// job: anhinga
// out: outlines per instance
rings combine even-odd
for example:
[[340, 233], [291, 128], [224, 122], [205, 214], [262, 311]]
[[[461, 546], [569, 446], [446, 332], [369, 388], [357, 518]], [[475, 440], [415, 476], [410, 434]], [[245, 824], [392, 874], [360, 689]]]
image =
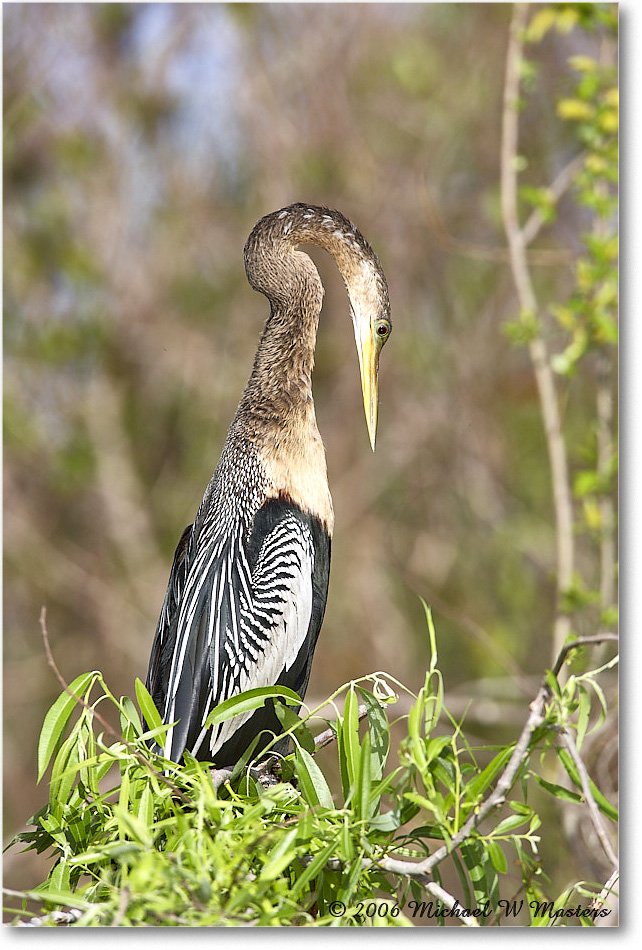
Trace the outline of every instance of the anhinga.
[[303, 243], [322, 246], [334, 257], [347, 288], [359, 360], [366, 419], [373, 450], [377, 422], [378, 356], [392, 329], [386, 280], [378, 259], [357, 228], [338, 211], [298, 203], [261, 218], [251, 232], [243, 252], [248, 282], [270, 300], [270, 313], [259, 343], [253, 369], [194, 523], [184, 531], [177, 548], [151, 654], [146, 684], [166, 724], [175, 723], [168, 731], [163, 750], [164, 756], [178, 762], [185, 751], [221, 766], [235, 763], [257, 735], [283, 731], [271, 704], [206, 730], [203, 725], [212, 708], [226, 699], [253, 687], [285, 685], [304, 698], [327, 596], [333, 515], [323, 444], [316, 425], [311, 378], [323, 287], [311, 258], [296, 248]]

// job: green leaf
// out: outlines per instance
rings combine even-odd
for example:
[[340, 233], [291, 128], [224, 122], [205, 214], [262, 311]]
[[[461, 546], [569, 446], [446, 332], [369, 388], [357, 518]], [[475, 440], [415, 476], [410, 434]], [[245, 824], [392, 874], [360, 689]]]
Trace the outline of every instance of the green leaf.
[[310, 806], [319, 806], [332, 809], [334, 806], [331, 793], [324, 776], [319, 767], [310, 754], [303, 748], [297, 747], [295, 754], [295, 767], [303, 796]]
[[509, 760], [514, 750], [513, 746], [509, 746], [498, 753], [485, 768], [482, 772], [473, 779], [465, 786], [464, 793], [467, 801], [473, 802], [477, 800], [486, 790], [491, 785], [495, 778], [502, 770]]
[[151, 848], [153, 842], [150, 829], [140, 818], [120, 803], [113, 805], [113, 810], [118, 822], [122, 838], [128, 837], [138, 844], [146, 848]]
[[411, 708], [408, 715], [408, 736], [410, 740], [410, 749], [412, 757], [417, 767], [422, 774], [426, 771], [428, 765], [425, 753], [425, 748], [421, 730], [425, 705], [425, 689], [423, 686], [419, 693], [416, 701]]
[[[38, 777], [36, 781], [40, 782], [49, 764], [52, 755], [76, 704], [76, 699], [65, 691], [58, 698], [46, 714], [40, 736], [38, 750]], [[100, 674], [95, 671], [79, 675], [70, 685], [69, 689], [78, 696], [84, 694], [89, 686]]]
[[[618, 811], [605, 797], [589, 776], [589, 787], [596, 804], [601, 811], [614, 822], [618, 822]], [[580, 776], [576, 766], [566, 749], [557, 749], [558, 756], [569, 776], [578, 789], [582, 789], [582, 784]]]
[[290, 732], [294, 737], [299, 745], [312, 755], [315, 750], [315, 743], [314, 738], [307, 726], [299, 716], [289, 707], [280, 702], [274, 702], [274, 710], [285, 731]]
[[336, 721], [337, 743], [337, 747], [343, 799], [346, 803], [351, 793], [351, 783], [347, 763], [344, 738], [343, 738], [345, 727], [342, 719], [339, 715]]
[[436, 634], [433, 621], [431, 608], [429, 607], [424, 599], [420, 596], [420, 600], [423, 606], [426, 618], [429, 636], [431, 656], [429, 672], [433, 672], [437, 666], [438, 657], [436, 641]]
[[453, 739], [449, 736], [444, 736], [426, 740], [424, 745], [427, 763], [428, 765], [440, 756], [443, 751], [451, 745]]
[[468, 870], [473, 887], [476, 904], [480, 906], [490, 899], [492, 906], [496, 908], [499, 897], [497, 871], [492, 862], [489, 851], [485, 849], [482, 842], [477, 838], [472, 838], [460, 846], [461, 855]]
[[334, 836], [326, 846], [315, 855], [313, 859], [298, 878], [290, 890], [290, 895], [293, 900], [299, 899], [304, 890], [310, 881], [315, 878], [325, 865], [330, 857], [333, 856], [337, 847], [338, 836]]
[[82, 747], [82, 740], [79, 720], [71, 734], [62, 745], [55, 759], [53, 764], [49, 790], [49, 800], [52, 813], [59, 817], [62, 813], [62, 807], [67, 803], [78, 772]]
[[297, 836], [297, 828], [293, 827], [281, 839], [271, 850], [267, 861], [263, 866], [260, 876], [261, 881], [266, 882], [275, 880], [293, 860], [296, 854], [296, 848], [294, 843]]
[[350, 785], [354, 788], [359, 772], [361, 751], [358, 732], [359, 728], [358, 701], [353, 683], [345, 696], [343, 726], [341, 734], [345, 750], [346, 762]]
[[149, 783], [145, 782], [138, 806], [137, 814], [139, 819], [149, 828], [153, 825], [154, 817], [154, 801]]
[[59, 821], [55, 819], [51, 814], [40, 818], [40, 825], [51, 837], [55, 841], [64, 849], [67, 847], [67, 840], [63, 830]]
[[161, 717], [151, 696], [146, 687], [140, 679], [136, 677], [135, 684], [135, 690], [138, 703], [148, 729], [158, 729], [163, 725]]
[[207, 718], [204, 725], [206, 729], [233, 718], [238, 715], [260, 708], [270, 699], [279, 698], [291, 705], [300, 706], [302, 701], [300, 697], [292, 690], [284, 686], [275, 686], [273, 687], [260, 687], [249, 690], [222, 702], [214, 708]]
[[[121, 722], [124, 735], [133, 739], [141, 736], [143, 730], [139, 715], [132, 700], [129, 697], [125, 696], [121, 698], [120, 708]], [[131, 735], [132, 731], [133, 726], [133, 736]]]
[[377, 815], [370, 819], [369, 826], [373, 829], [383, 832], [391, 832], [397, 830], [400, 826], [400, 817], [397, 811], [392, 810], [382, 815]]
[[532, 773], [533, 779], [534, 777], [538, 784], [558, 799], [575, 803], [580, 803], [583, 799], [581, 795], [555, 783], [548, 782], [535, 773]]
[[44, 899], [49, 903], [58, 904], [68, 907], [77, 908], [86, 911], [92, 909], [92, 903], [86, 900], [81, 899], [67, 892], [60, 893], [52, 890], [42, 890], [37, 889], [25, 892], [25, 896], [39, 903]]
[[529, 819], [530, 815], [527, 816], [518, 814], [516, 815], [510, 815], [500, 821], [498, 825], [491, 831], [491, 836], [498, 836], [504, 834], [509, 831], [526, 823]]
[[360, 818], [369, 818], [372, 812], [370, 805], [371, 775], [370, 734], [366, 733], [360, 752], [359, 771], [357, 779], [357, 787], [354, 802], [355, 809]]
[[373, 694], [367, 690], [359, 687], [358, 692], [366, 707], [371, 741], [371, 774], [373, 782], [381, 779], [390, 748], [390, 734], [388, 721], [384, 710], [379, 702]]
[[587, 730], [591, 706], [591, 699], [585, 687], [578, 683], [578, 697], [579, 701], [578, 708], [577, 737], [576, 743], [578, 750], [580, 750]]
[[506, 858], [499, 844], [491, 839], [488, 839], [485, 844], [494, 869], [499, 873], [505, 874], [507, 870], [507, 863]]

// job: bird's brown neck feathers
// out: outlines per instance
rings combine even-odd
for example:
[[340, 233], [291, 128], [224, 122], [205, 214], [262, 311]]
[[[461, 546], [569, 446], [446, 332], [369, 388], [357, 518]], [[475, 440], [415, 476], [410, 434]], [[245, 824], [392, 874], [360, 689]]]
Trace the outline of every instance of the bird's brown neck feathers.
[[252, 287], [269, 298], [271, 310], [256, 353], [253, 370], [237, 411], [236, 422], [254, 445], [276, 495], [285, 494], [303, 509], [318, 516], [331, 534], [333, 522], [332, 504], [328, 487], [324, 449], [315, 420], [311, 378], [323, 289], [317, 270], [310, 258], [295, 248], [304, 243], [319, 245], [332, 254], [344, 279], [351, 303], [374, 297], [387, 300], [387, 289], [380, 265], [370, 246], [351, 222], [337, 211], [296, 203], [261, 219], [250, 234], [244, 251], [247, 276]]

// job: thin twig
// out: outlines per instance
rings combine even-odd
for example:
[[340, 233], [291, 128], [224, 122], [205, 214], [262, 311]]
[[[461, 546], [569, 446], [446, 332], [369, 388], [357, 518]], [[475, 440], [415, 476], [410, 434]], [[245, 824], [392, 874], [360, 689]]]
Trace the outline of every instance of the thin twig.
[[[556, 204], [573, 183], [577, 174], [583, 166], [586, 156], [584, 151], [575, 156], [563, 167], [549, 187], [549, 191], [554, 202]], [[531, 213], [522, 230], [523, 238], [525, 245], [530, 245], [546, 222], [539, 208], [535, 208]], [[532, 257], [530, 252], [528, 261], [532, 261]]]
[[556, 661], [552, 668], [553, 675], [557, 677], [569, 653], [580, 646], [596, 645], [607, 642], [617, 642], [619, 638], [618, 634], [607, 632], [599, 634], [579, 637], [568, 641], [562, 648], [559, 653]]
[[614, 869], [618, 869], [618, 860], [613, 850], [590, 787], [590, 779], [585, 765], [580, 755], [574, 740], [567, 728], [563, 728], [560, 733], [560, 737], [564, 745], [574, 762], [579, 774], [583, 793], [593, 826], [605, 854]]
[[[569, 483], [567, 458], [554, 379], [544, 338], [539, 332], [528, 344], [537, 384], [543, 419], [550, 465], [556, 521], [558, 603], [553, 642], [553, 656], [556, 655], [570, 632], [570, 619], [561, 609], [563, 595], [571, 587], [574, 561], [573, 514]], [[517, 209], [518, 177], [516, 161], [518, 154], [518, 138], [519, 68], [522, 57], [523, 33], [528, 15], [528, 4], [515, 4], [510, 30], [506, 64], [502, 125], [501, 156], [501, 198], [503, 221], [509, 247], [512, 272], [517, 291], [521, 311], [534, 317], [538, 314], [539, 309], [527, 261], [524, 231], [520, 228]]]
[[[437, 207], [428, 184], [423, 181], [423, 195], [426, 217], [438, 246], [447, 253], [475, 260], [489, 261], [504, 264], [510, 262], [510, 252], [507, 247], [493, 246], [474, 243], [454, 237], [448, 230]], [[569, 266], [573, 256], [564, 250], [556, 249], [535, 249], [527, 252], [529, 263], [535, 266]], [[537, 217], [537, 212], [533, 212], [529, 219], [531, 236], [530, 241], [536, 236], [542, 224]]]
[[120, 892], [117, 911], [110, 925], [112, 927], [119, 927], [125, 916], [129, 900], [130, 893], [128, 887], [123, 887]]
[[594, 910], [600, 910], [604, 905], [609, 897], [617, 895], [614, 889], [619, 880], [619, 870], [614, 870], [610, 877], [598, 895], [592, 900], [590, 907]]
[[[510, 262], [510, 251], [508, 247], [482, 245], [454, 237], [448, 230], [442, 218], [427, 182], [424, 176], [421, 192], [424, 200], [427, 219], [440, 248], [449, 253], [473, 259], [506, 263]], [[561, 170], [548, 188], [552, 201], [556, 204], [572, 185], [578, 172], [582, 167], [586, 156], [582, 151], [570, 160]], [[530, 250], [526, 251], [528, 263], [534, 266], [554, 266], [567, 265], [574, 259], [572, 255], [558, 248]], [[522, 229], [523, 242], [526, 249], [532, 243], [547, 222], [540, 209], [534, 208]]]

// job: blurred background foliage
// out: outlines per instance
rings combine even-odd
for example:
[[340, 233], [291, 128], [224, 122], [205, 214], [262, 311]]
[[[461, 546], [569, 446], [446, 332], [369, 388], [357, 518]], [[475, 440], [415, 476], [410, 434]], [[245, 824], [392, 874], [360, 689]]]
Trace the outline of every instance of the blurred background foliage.
[[[297, 200], [335, 206], [357, 223], [380, 257], [389, 281], [395, 331], [381, 364], [379, 433], [374, 457], [369, 449], [345, 292], [332, 261], [312, 250], [326, 287], [314, 382], [318, 421], [326, 446], [336, 517], [330, 597], [308, 694], [314, 703], [349, 678], [383, 668], [417, 691], [423, 681], [428, 652], [421, 594], [433, 607], [450, 709], [477, 725], [480, 737], [511, 737], [552, 653], [556, 558], [551, 483], [539, 402], [527, 349], [514, 344], [504, 326], [519, 315], [500, 216], [499, 162], [504, 66], [512, 4], [21, 4], [4, 6], [4, 678], [5, 834], [9, 838], [47, 797], [35, 784], [35, 747], [44, 712], [60, 690], [45, 661], [37, 618], [44, 603], [55, 657], [68, 681], [84, 670], [101, 669], [115, 694], [132, 694], [134, 676], [143, 677], [176, 542], [194, 516], [247, 378], [268, 304], [246, 285], [242, 255], [245, 238], [259, 216]], [[614, 35], [586, 11], [592, 4], [561, 4], [557, 12], [571, 11], [567, 29], [542, 28], [523, 71], [528, 91], [520, 126], [525, 212], [548, 201], [542, 191], [580, 150], [572, 105], [558, 111], [558, 101], [580, 102], [571, 56], [616, 63]], [[568, 189], [533, 244], [532, 270], [540, 297], [572, 307], [591, 211]], [[595, 391], [599, 359], [589, 357], [578, 372], [557, 376], [572, 476], [595, 463]], [[584, 527], [577, 534], [577, 561], [588, 588], [599, 584], [599, 539]], [[570, 341], [560, 313], [544, 327], [552, 352], [563, 356]], [[18, 887], [31, 883], [33, 870], [13, 858], [8, 875]], [[560, 842], [560, 875], [568, 857]]]

